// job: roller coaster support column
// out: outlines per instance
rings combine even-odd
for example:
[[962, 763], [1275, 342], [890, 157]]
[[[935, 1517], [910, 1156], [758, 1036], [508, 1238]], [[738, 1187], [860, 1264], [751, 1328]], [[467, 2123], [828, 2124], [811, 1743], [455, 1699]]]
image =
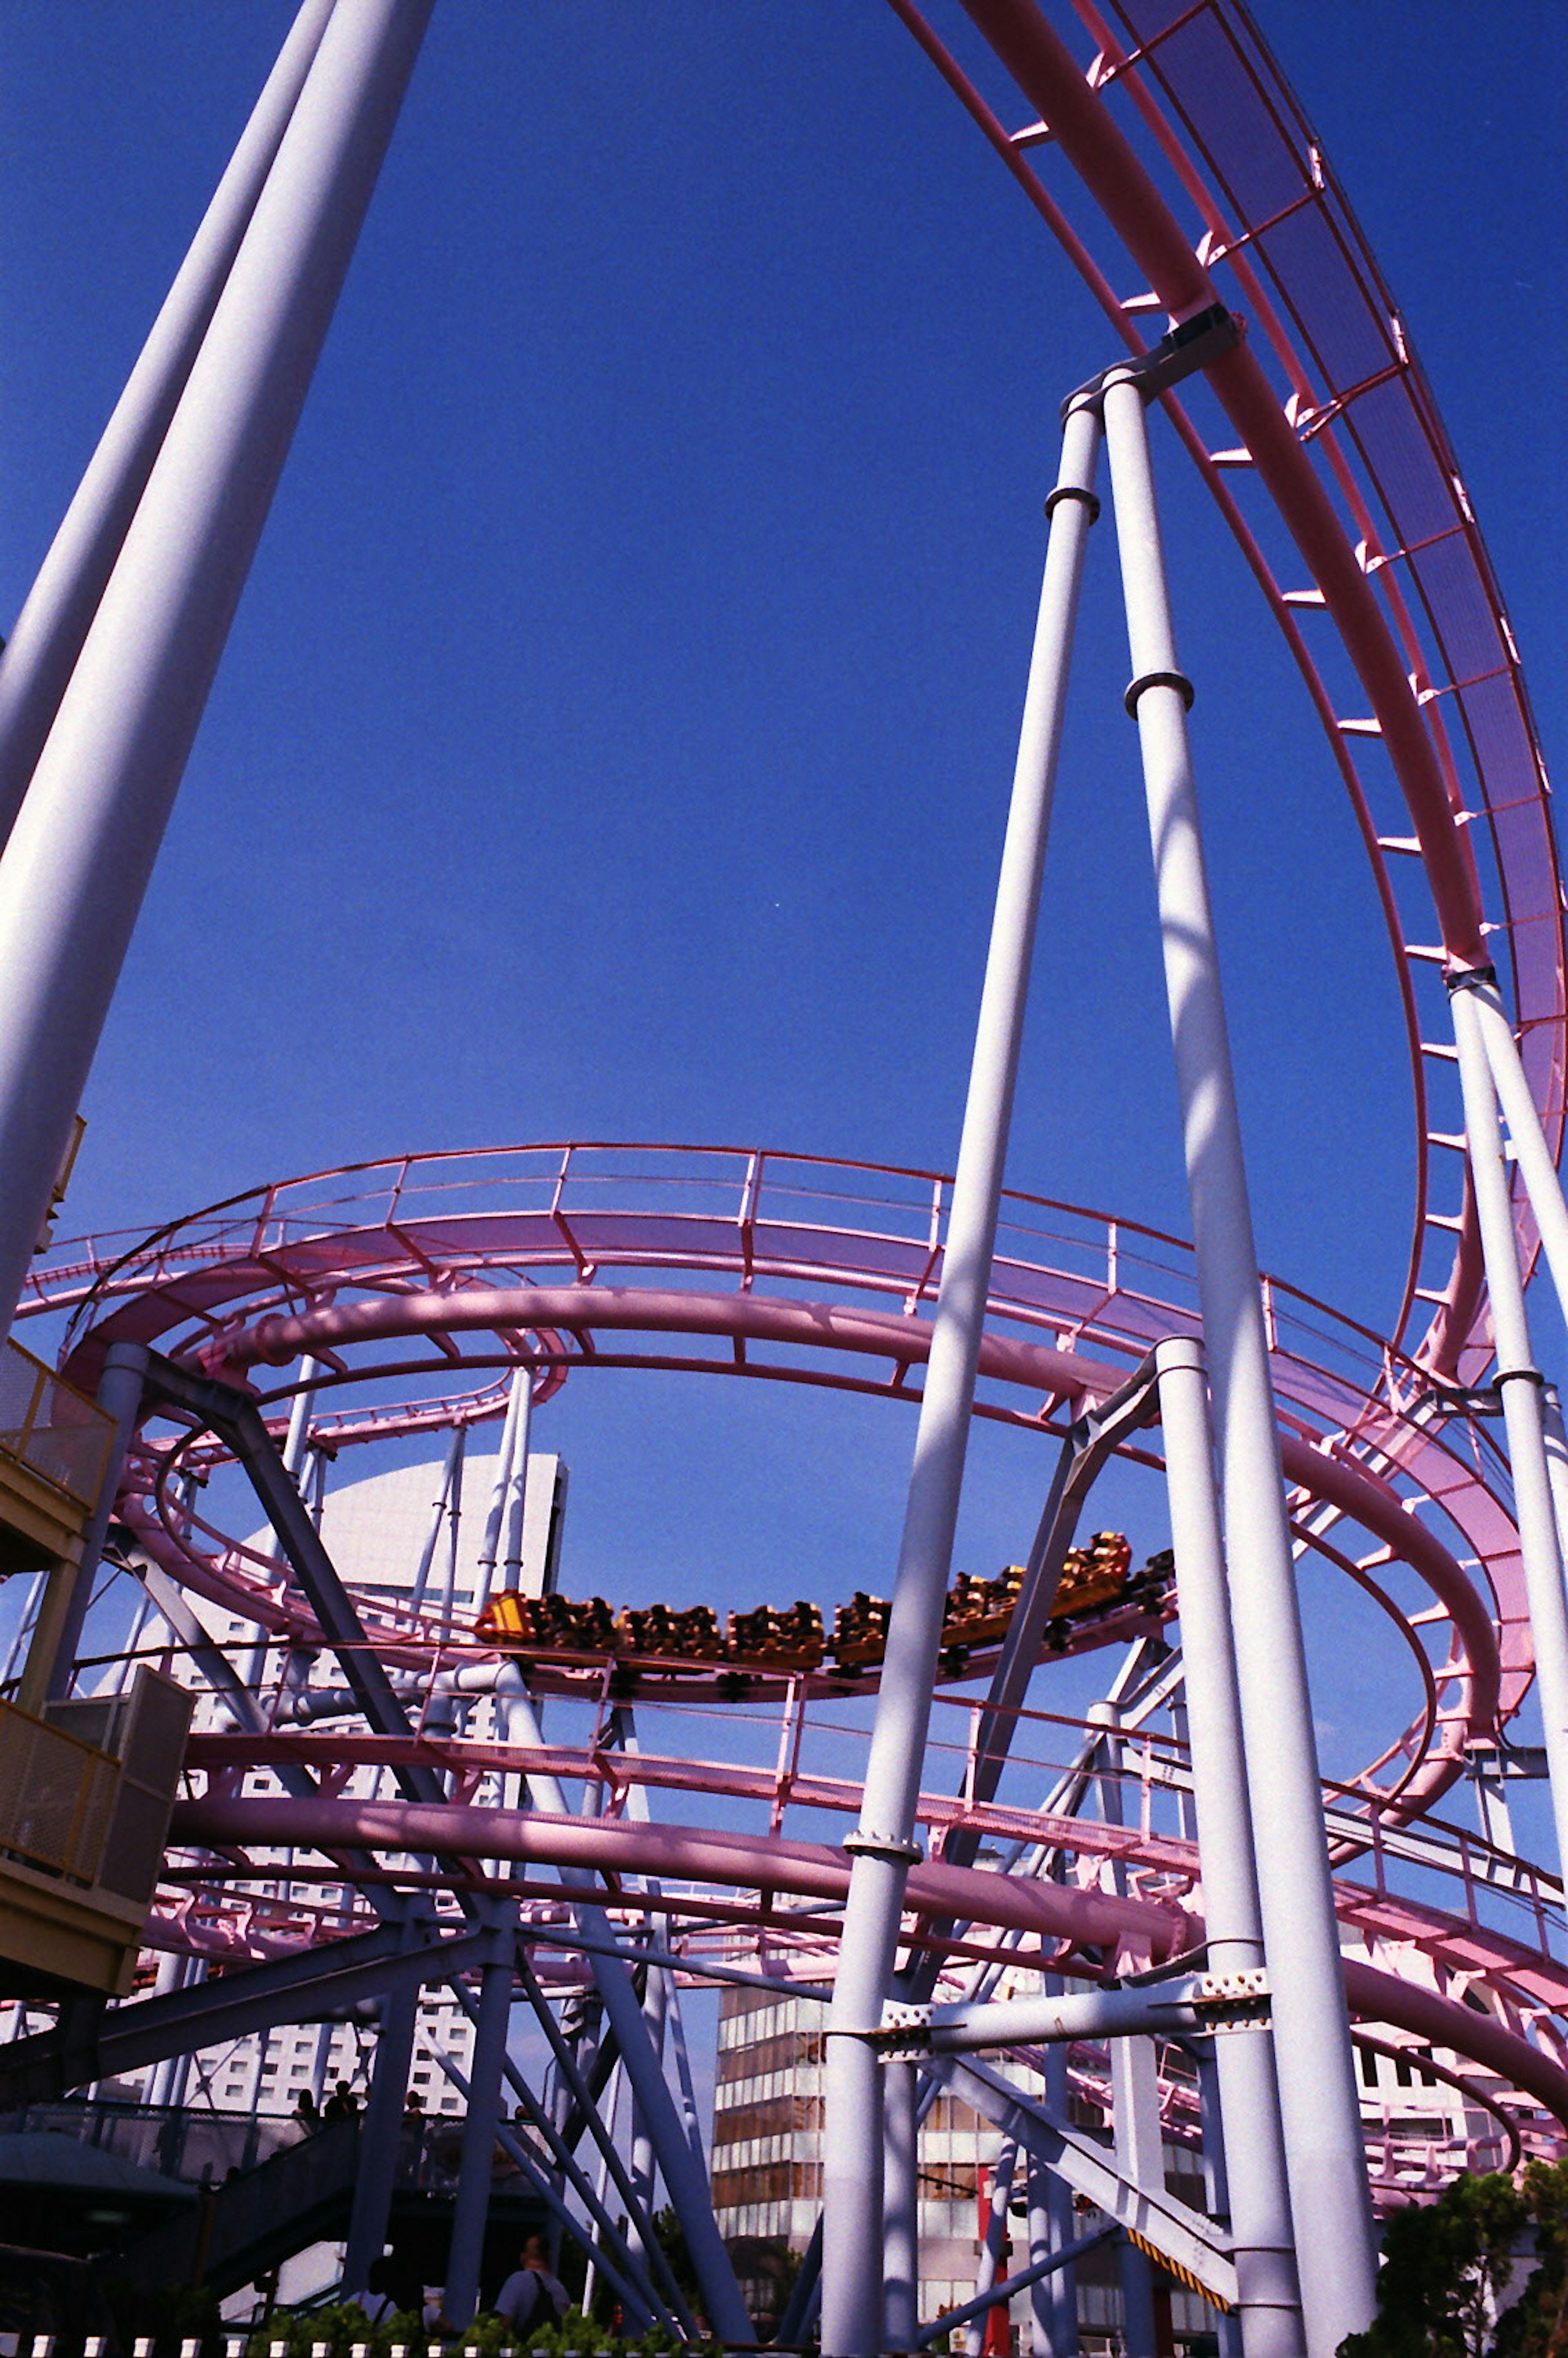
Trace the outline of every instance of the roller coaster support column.
[[0, 861], [0, 1133], [6, 1144], [0, 1190], [0, 1320], [8, 1325], [28, 1267], [151, 870], [427, 18], [431, 0], [357, 0], [331, 14], [115, 561]]
[[[725, 2342], [751, 2342], [753, 2331], [728, 2254], [714, 2221], [710, 2191], [702, 2161], [692, 2150], [652, 2043], [630, 1974], [617, 1957], [589, 1952], [589, 1962], [609, 2026], [615, 2035], [630, 2090], [651, 2138], [669, 2196], [682, 2224], [712, 2330]], [[532, 1697], [515, 1666], [508, 1666], [495, 1681], [495, 1695], [506, 1704], [507, 1740], [543, 1751], [545, 1741]], [[561, 1881], [574, 1893], [573, 1916], [589, 1939], [608, 1951], [615, 1947], [607, 1918], [591, 1901], [600, 1886], [591, 1870], [560, 1868]], [[535, 1805], [553, 1814], [570, 1815], [564, 1791], [552, 1774], [530, 1768], [526, 1773]], [[881, 2248], [871, 2255], [875, 2269]]]
[[507, 1482], [503, 1534], [502, 1586], [512, 1591], [522, 1586], [524, 1535], [527, 1501], [533, 1380], [532, 1367], [521, 1367], [513, 1379], [518, 1401], [513, 1450]]
[[1480, 999], [1493, 979], [1460, 974], [1448, 979], [1464, 1103], [1467, 1147], [1487, 1282], [1493, 1337], [1532, 1637], [1560, 1867], [1568, 1867], [1568, 1607], [1552, 1494], [1543, 1418], [1543, 1379], [1533, 1359], [1500, 1125]]
[[[1210, 1973], [1251, 1974], [1265, 1964], [1224, 1553], [1214, 1478], [1213, 1441], [1202, 1348], [1189, 1338], [1170, 1338], [1155, 1347], [1184, 1657], [1187, 1716]], [[1243, 2358], [1301, 2358], [1303, 2343], [1273, 2043], [1266, 2026], [1227, 2031], [1215, 2039], [1216, 2063], [1238, 2290]]]
[[1098, 505], [1092, 485], [1100, 437], [1099, 419], [1087, 408], [1067, 419], [1058, 481], [1047, 503], [1052, 524], [946, 1247], [860, 1823], [847, 1844], [853, 1862], [832, 2008], [826, 2031], [823, 2358], [868, 2358], [882, 2347], [882, 2110], [880, 2061], [868, 2036], [878, 2028], [890, 1983], [909, 1866], [920, 1854], [913, 1836], [990, 1271], [1085, 544]]
[[1553, 1282], [1564, 1320], [1568, 1322], [1568, 1211], [1560, 1177], [1493, 974], [1479, 970], [1451, 979], [1450, 993], [1465, 992], [1468, 1022], [1479, 1034]]
[[[657, 2162], [651, 2130], [640, 2106], [634, 2106], [630, 2153], [631, 2172], [643, 2213], [651, 2223], [656, 2206]], [[668, 1977], [660, 1968], [651, 1965], [646, 1969], [643, 2009], [651, 2050], [662, 2071], [665, 2061], [667, 2006]], [[633, 2249], [641, 2251], [641, 2234], [633, 2224], [630, 2238]]]
[[482, 1969], [443, 2303], [445, 2312], [460, 2328], [468, 2326], [477, 2306], [497, 2132], [501, 2122], [502, 2087], [513, 1993], [516, 1915], [515, 1904], [502, 1903], [495, 1920], [506, 1941], [506, 1959]]
[[1373, 2315], [1377, 2261], [1325, 1840], [1321, 1788], [1281, 1475], [1267, 1340], [1213, 922], [1186, 736], [1191, 688], [1177, 667], [1152, 477], [1143, 403], [1159, 383], [1135, 364], [1113, 366], [1100, 381], [1133, 673], [1126, 702], [1137, 719], [1145, 780], [1204, 1329], [1217, 1416], [1236, 1655], [1268, 1963], [1273, 1993], [1275, 2041], [1307, 2345], [1314, 2358], [1331, 2358], [1346, 2333], [1366, 2328]]
[[884, 2068], [883, 2271], [885, 2349], [891, 2353], [911, 2352], [915, 2348], [919, 2327], [918, 2143], [916, 2071], [912, 2061], [890, 2061]]
[[[381, 2257], [385, 2244], [402, 2140], [402, 2125], [417, 2021], [421, 1983], [410, 1975], [387, 1990], [383, 1996], [369, 2093], [362, 2126], [351, 2211], [343, 2262], [342, 2282], [351, 2290], [364, 2288], [372, 2264]], [[411, 1923], [406, 1937], [416, 1937]]]
[[291, 1405], [287, 1430], [281, 1455], [285, 1469], [294, 1480], [303, 1498], [306, 1494], [306, 1469], [308, 1456], [310, 1420], [314, 1404], [316, 1380], [327, 1371], [324, 1364], [308, 1356], [301, 1364], [301, 1388], [295, 1395]]
[[330, 16], [333, 0], [305, 0], [22, 609], [0, 665], [0, 844], [10, 830], [168, 428]]
[[532, 1380], [531, 1368], [515, 1369], [511, 1381], [490, 1502], [476, 1566], [474, 1609], [478, 1614], [488, 1601], [498, 1561], [510, 1536], [510, 1507], [515, 1480], [518, 1438], [521, 1428], [524, 1486]]
[[[1157, 2050], [1152, 2039], [1123, 2035], [1109, 2041], [1114, 2149], [1119, 2169], [1130, 2180], [1156, 2185], [1163, 2183]], [[1124, 2344], [1130, 2358], [1154, 2358], [1157, 2338], [1152, 2273], [1148, 2255], [1129, 2239], [1118, 2245], [1117, 2257], [1122, 2300]], [[1087, 1722], [1102, 1729], [1094, 1755], [1101, 1819], [1108, 1824], [1123, 1825], [1122, 1760], [1118, 1704], [1108, 1699], [1089, 1704]], [[1127, 1890], [1126, 1872], [1119, 1864], [1112, 1866], [1113, 1887], [1120, 1894]]]
[[109, 1345], [97, 1390], [97, 1404], [114, 1422], [99, 1498], [83, 1531], [81, 1562], [70, 1578], [58, 1626], [50, 1630], [48, 1591], [22, 1690], [24, 1703], [33, 1683], [36, 1660], [42, 1692], [50, 1701], [66, 1697], [71, 1685], [79, 1645], [116, 1498], [125, 1454], [139, 1414], [148, 1352], [145, 1345], [122, 1341]]
[[[1076, 2221], [1071, 2186], [1056, 2173], [1050, 2171], [1037, 2154], [1027, 2155], [1029, 2263], [1032, 2268], [1061, 2251], [1074, 2240]], [[1031, 2348], [1033, 2358], [1079, 2358], [1076, 2272], [1070, 2263], [1054, 2268], [1032, 2286]], [[1044, 2104], [1061, 2118], [1069, 2117], [1071, 2098], [1069, 2052], [1066, 2043], [1047, 2043], [1041, 2061]], [[1064, 1985], [1057, 1977], [1046, 1977], [1041, 1986], [1047, 1996], [1060, 1996]]]

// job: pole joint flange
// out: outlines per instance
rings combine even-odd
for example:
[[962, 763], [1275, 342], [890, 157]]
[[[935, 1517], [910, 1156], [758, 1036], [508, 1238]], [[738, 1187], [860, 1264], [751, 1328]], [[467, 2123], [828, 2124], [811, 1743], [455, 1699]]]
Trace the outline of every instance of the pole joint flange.
[[925, 2056], [931, 2052], [932, 2007], [928, 2005], [889, 2002], [884, 2007], [882, 2023], [872, 2037], [881, 2061], [904, 2061]]
[[1444, 987], [1451, 998], [1462, 991], [1487, 989], [1497, 990], [1498, 980], [1496, 966], [1487, 964], [1458, 970], [1445, 971], [1444, 977]]
[[1205, 2029], [1217, 2033], [1255, 2028], [1267, 2025], [1271, 2016], [1271, 1993], [1269, 1974], [1264, 1968], [1249, 1968], [1227, 1973], [1202, 1974], [1190, 2001], [1203, 2020]]
[[1416, 1411], [1431, 1407], [1443, 1416], [1495, 1417], [1501, 1413], [1502, 1405], [1495, 1386], [1471, 1388], [1435, 1382], [1413, 1403]]
[[1147, 689], [1161, 686], [1173, 688], [1181, 695], [1185, 710], [1192, 710], [1195, 692], [1192, 682], [1184, 674], [1171, 670], [1156, 670], [1141, 676], [1130, 683], [1124, 694], [1124, 705], [1130, 718], [1136, 719], [1139, 700]]
[[841, 1847], [853, 1855], [864, 1855], [881, 1858], [894, 1864], [914, 1865], [922, 1862], [925, 1855], [922, 1846], [913, 1840], [860, 1827], [845, 1837]]
[[1090, 525], [1098, 521], [1102, 511], [1100, 499], [1093, 491], [1084, 486], [1072, 484], [1058, 484], [1047, 496], [1044, 503], [1044, 512], [1047, 519], [1051, 518], [1056, 506], [1064, 501], [1075, 501], [1086, 506]]
[[1069, 394], [1061, 406], [1064, 422], [1076, 408], [1100, 406], [1107, 385], [1113, 381], [1135, 384], [1147, 405], [1186, 377], [1206, 367], [1235, 347], [1245, 333], [1245, 322], [1230, 312], [1223, 302], [1217, 302], [1178, 324], [1148, 351], [1121, 359]]

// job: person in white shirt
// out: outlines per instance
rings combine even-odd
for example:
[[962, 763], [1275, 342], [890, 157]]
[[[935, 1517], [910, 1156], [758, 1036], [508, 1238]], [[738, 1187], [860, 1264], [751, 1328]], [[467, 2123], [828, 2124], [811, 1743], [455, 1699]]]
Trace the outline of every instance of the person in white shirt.
[[372, 2263], [366, 2274], [366, 2289], [345, 2296], [345, 2299], [357, 2305], [372, 2326], [383, 2322], [397, 2313], [398, 2306], [390, 2280], [395, 2274], [395, 2262], [383, 2255]]
[[521, 2251], [519, 2267], [506, 2279], [496, 2300], [495, 2313], [508, 2323], [519, 2341], [532, 2329], [563, 2320], [570, 2303], [565, 2286], [549, 2271], [547, 2250], [543, 2237], [535, 2234], [526, 2240]]

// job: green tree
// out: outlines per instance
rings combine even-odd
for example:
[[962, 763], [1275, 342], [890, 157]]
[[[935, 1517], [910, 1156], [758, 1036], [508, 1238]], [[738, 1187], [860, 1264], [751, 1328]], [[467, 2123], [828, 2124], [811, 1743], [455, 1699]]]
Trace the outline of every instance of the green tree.
[[1533, 2160], [1525, 2170], [1522, 2190], [1524, 2205], [1535, 2228], [1535, 2267], [1519, 2299], [1499, 2319], [1494, 2358], [1568, 2358], [1568, 2161], [1551, 2165]]
[[[1387, 2223], [1378, 2286], [1379, 2315], [1367, 2331], [1347, 2337], [1340, 2345], [1340, 2358], [1487, 2358], [1492, 2348], [1492, 2322], [1512, 2271], [1514, 2248], [1530, 2216], [1525, 2196], [1505, 2174], [1458, 2179], [1434, 2203], [1397, 2212]], [[1520, 2344], [1509, 2358], [1523, 2358], [1526, 2345]]]

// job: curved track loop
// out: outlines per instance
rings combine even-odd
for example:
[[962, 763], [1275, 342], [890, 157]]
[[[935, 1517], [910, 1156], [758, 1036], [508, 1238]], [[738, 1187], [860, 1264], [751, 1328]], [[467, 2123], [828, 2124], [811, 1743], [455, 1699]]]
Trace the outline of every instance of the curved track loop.
[[[90, 1386], [110, 1340], [134, 1337], [242, 1384], [286, 1373], [263, 1403], [281, 1428], [307, 1354], [318, 1366], [310, 1428], [332, 1447], [500, 1411], [499, 1370], [533, 1364], [541, 1394], [574, 1369], [657, 1367], [916, 1399], [942, 1260], [949, 1184], [941, 1175], [731, 1150], [585, 1144], [407, 1159], [294, 1181], [170, 1227], [140, 1250], [111, 1260], [67, 1246], [59, 1261], [78, 1296], [67, 1370]], [[800, 1974], [827, 1970], [844, 1855], [786, 1831], [857, 1809], [859, 1779], [802, 1764], [804, 1733], [851, 1707], [838, 1676], [735, 1679], [731, 1665], [633, 1664], [641, 1711], [684, 1714], [687, 1740], [628, 1762], [598, 1738], [547, 1752], [417, 1731], [406, 1747], [341, 1726], [193, 1739], [189, 1766], [207, 1791], [182, 1807], [154, 1942], [219, 1956], [265, 1955], [354, 1930], [377, 1877], [406, 1885], [408, 1852], [526, 1865], [660, 1877], [698, 1975], [705, 1953], [750, 1954], [761, 1936]], [[1328, 1795], [1355, 2011], [1408, 2041], [1434, 2041], [1509, 2083], [1513, 2132], [1540, 2142], [1531, 2104], [1568, 2122], [1568, 2059], [1552, 2017], [1568, 2006], [1568, 1977], [1544, 1952], [1562, 1895], [1547, 1879], [1454, 1832], [1414, 1823], [1462, 1773], [1465, 1742], [1507, 1724], [1531, 1672], [1515, 1532], [1483, 1428], [1434, 1423], [1422, 1371], [1351, 1323], [1272, 1280], [1268, 1295], [1284, 1459], [1303, 1542], [1385, 1597], [1424, 1669], [1425, 1708], [1356, 1784]], [[924, 1909], [970, 1925], [946, 1944], [955, 1967], [1010, 1935], [1061, 1969], [1091, 1974], [1181, 1952], [1202, 1939], [1196, 1849], [1171, 1826], [1184, 1772], [1179, 1747], [1143, 1739], [1120, 1827], [1043, 1811], [1022, 1790], [1040, 1714], [1022, 1713], [1008, 1789], [984, 1811], [964, 1807], [969, 1698], [945, 1702], [952, 1790], [921, 1804], [935, 1853], [914, 1893]], [[1045, 1435], [1120, 1385], [1156, 1338], [1196, 1327], [1188, 1249], [1152, 1229], [1014, 1194], [1004, 1206], [977, 1414]], [[219, 1455], [210, 1435], [161, 1433], [153, 1420], [129, 1466], [120, 1512], [164, 1564], [198, 1593], [297, 1642], [320, 1636], [275, 1561], [192, 1524], [175, 1476]], [[437, 1769], [457, 1799], [418, 1829], [391, 1802], [236, 1799], [234, 1779], [257, 1767], [390, 1772], [402, 1759]], [[245, 1855], [284, 1841], [297, 1854], [319, 1848], [341, 1883], [344, 1844], [381, 1857], [347, 1915], [254, 1902], [244, 1884], [276, 1870]], [[484, 1656], [461, 1630], [362, 1598], [369, 1639], [389, 1665], [422, 1674]], [[1065, 1885], [946, 1866], [939, 1846], [957, 1824], [992, 1842], [1050, 1845], [1073, 1865]], [[584, 1787], [584, 1815], [568, 1823], [480, 1805], [488, 1782], [527, 1775], [528, 1763]], [[540, 1681], [605, 1713], [626, 1662], [557, 1661]], [[685, 1802], [764, 1811], [765, 1833], [668, 1823], [667, 1796]], [[547, 1880], [524, 1886], [547, 1909], [539, 1941], [571, 1947]], [[1446, 1880], [1451, 1908], [1398, 1896], [1406, 1875]], [[624, 1814], [632, 1779], [660, 1805], [651, 1826]], [[1092, 1634], [1102, 1641], [1149, 1628], [1134, 1612]], [[772, 1769], [746, 1764], [761, 1726]], [[1370, 1886], [1343, 1870], [1369, 1856]], [[1135, 1453], [1158, 1464], [1157, 1431]]]
[[[524, 1327], [544, 1392], [567, 1366], [659, 1365], [911, 1396], [942, 1267], [947, 1184], [941, 1176], [736, 1150], [549, 1146], [490, 1155], [415, 1158], [299, 1182], [190, 1221], [106, 1274], [65, 1368], [89, 1390], [109, 1341], [136, 1338], [237, 1380], [308, 1355], [329, 1369], [322, 1390], [416, 1376], [470, 1399], [487, 1368], [516, 1359]], [[1408, 1814], [1437, 1798], [1460, 1772], [1465, 1744], [1513, 1714], [1529, 1682], [1530, 1659], [1517, 1542], [1500, 1488], [1471, 1443], [1422, 1421], [1422, 1377], [1361, 1330], [1291, 1289], [1270, 1284], [1282, 1452], [1298, 1513], [1357, 1533], [1350, 1552], [1380, 1583], [1412, 1573], [1441, 1609], [1447, 1647], [1431, 1665], [1437, 1706], [1399, 1741], [1400, 1806]], [[1186, 1248], [1157, 1232], [1022, 1195], [1009, 1195], [999, 1241], [978, 1413], [1033, 1430], [1057, 1423], [1118, 1387], [1160, 1336], [1195, 1331], [1195, 1289]], [[261, 1559], [247, 1566], [238, 1548], [191, 1549], [184, 1507], [164, 1517], [160, 1552], [207, 1595], [276, 1628], [309, 1625]], [[167, 1501], [173, 1457], [143, 1457], [140, 1481]], [[378, 1427], [349, 1412], [335, 1437]], [[134, 1498], [126, 1510], [145, 1533], [154, 1517]]]
[[[891, 0], [1134, 351], [1146, 314], [1180, 320], [1221, 299], [1246, 319], [1249, 338], [1166, 410], [1231, 529], [1302, 673], [1362, 831], [1395, 957], [1418, 1115], [1415, 1238], [1393, 1346], [1278, 1282], [1268, 1288], [1274, 1376], [1297, 1539], [1383, 1604], [1414, 1653], [1422, 1709], [1354, 1785], [1326, 1795], [1353, 2012], [1496, 2074], [1509, 2137], [1545, 2136], [1537, 2107], [1568, 2125], [1568, 1972], [1549, 1952], [1563, 1924], [1560, 1887], [1428, 1814], [1462, 1772], [1466, 1743], [1505, 1730], [1529, 1686], [1532, 1665], [1508, 1481], [1484, 1426], [1443, 1422], [1424, 1371], [1476, 1381], [1491, 1357], [1469, 1194], [1433, 1206], [1431, 1160], [1460, 1145], [1439, 975], [1504, 963], [1528, 1076], [1554, 1150], [1565, 1127], [1563, 896], [1538, 749], [1511, 634], [1455, 464], [1397, 312], [1306, 121], [1237, 0], [1074, 0], [1095, 56], [1081, 59], [1033, 0], [965, 0], [977, 53], [963, 63], [912, 0]], [[70, 1248], [33, 1278], [25, 1309], [71, 1309], [67, 1373], [91, 1390], [107, 1343], [130, 1336], [240, 1382], [314, 1358], [312, 1434], [331, 1449], [500, 1415], [511, 1370], [530, 1365], [541, 1401], [575, 1368], [658, 1367], [915, 1398], [941, 1268], [948, 1189], [940, 1175], [714, 1150], [558, 1146], [359, 1166], [243, 1197], [159, 1234]], [[384, 1738], [277, 1725], [264, 1736], [198, 1737], [152, 1942], [230, 1960], [281, 1954], [360, 1929], [377, 1883], [447, 1890], [517, 1862], [527, 1927], [553, 1979], [581, 1970], [553, 1872], [593, 1866], [628, 1931], [638, 1918], [617, 1878], [654, 1876], [694, 1975], [710, 1954], [755, 1954], [780, 1976], [824, 1968], [848, 1875], [842, 1852], [795, 1831], [857, 1808], [858, 1778], [801, 1766], [802, 1730], [842, 1695], [842, 1680], [754, 1680], [725, 1719], [721, 1669], [640, 1667], [644, 1696], [774, 1744], [773, 1770], [685, 1748], [635, 1755], [636, 1786], [763, 1812], [765, 1832], [640, 1821], [624, 1812], [634, 1772], [601, 1736], [614, 1666], [558, 1666], [556, 1684], [600, 1709], [592, 1740], [536, 1754], [469, 1735]], [[1008, 1954], [1087, 1975], [1179, 1953], [1202, 1939], [1196, 1849], [1170, 1825], [1187, 1775], [1180, 1746], [1141, 1737], [1119, 1826], [1020, 1800], [1021, 1761], [989, 1807], [928, 1792], [920, 1809], [935, 1854], [910, 1879], [916, 1925], [957, 1921], [950, 1958]], [[1122, 1382], [1155, 1339], [1196, 1328], [1188, 1249], [1152, 1230], [1018, 1195], [1005, 1207], [977, 1414], [1049, 1433]], [[153, 1423], [131, 1455], [120, 1509], [154, 1555], [210, 1600], [296, 1641], [320, 1634], [276, 1563], [194, 1521], [174, 1477], [222, 1456], [212, 1439]], [[233, 1786], [253, 1768], [386, 1770], [415, 1760], [448, 1781], [446, 1804], [243, 1796]], [[434, 1668], [477, 1650], [437, 1620], [362, 1601], [372, 1642], [392, 1665]], [[939, 1855], [953, 1827], [1056, 1855], [1065, 1881], [974, 1871]], [[567, 1820], [504, 1805], [531, 1769], [581, 1783], [583, 1814]], [[251, 1895], [276, 1844], [301, 1853], [286, 1902]], [[302, 1898], [313, 1877], [343, 1884], [345, 1844], [363, 1856], [337, 1908]], [[1122, 297], [1100, 256], [1108, 229], [1143, 282]], [[280, 1430], [304, 1369], [264, 1397]]]
[[[1286, 634], [1352, 796], [1396, 951], [1416, 1092], [1418, 1194], [1410, 1283], [1397, 1336], [1419, 1301], [1435, 1310], [1419, 1357], [1472, 1382], [1487, 1365], [1478, 1245], [1467, 1189], [1451, 1214], [1428, 1201], [1430, 1150], [1452, 1151], [1460, 1121], [1436, 1127], [1428, 1102], [1435, 1087], [1455, 1107], [1437, 970], [1503, 962], [1511, 972], [1521, 1054], [1553, 1149], [1563, 1138], [1568, 972], [1563, 936], [1563, 895], [1541, 758], [1512, 633], [1458, 469], [1401, 319], [1314, 135], [1246, 11], [1230, 0], [1146, 0], [1075, 6], [1097, 49], [1083, 64], [1033, 0], [964, 0], [1017, 99], [991, 103], [913, 0], [892, 0], [1088, 283], [1129, 349], [1143, 349], [1138, 320], [1150, 312], [1178, 320], [1223, 299], [1249, 321], [1249, 341], [1206, 373], [1236, 442], [1224, 449], [1174, 395], [1164, 403]], [[1121, 299], [1091, 250], [1098, 224], [1077, 233], [1054, 189], [1061, 165], [1072, 170], [1145, 283]], [[1369, 711], [1362, 712], [1296, 624], [1316, 608], [1333, 623]], [[1355, 771], [1350, 749], [1375, 743], [1386, 757], [1413, 834], [1404, 835], [1376, 770]], [[1281, 580], [1262, 543], [1282, 521], [1306, 580]], [[1250, 515], [1236, 483], [1260, 487], [1273, 508]], [[1160, 189], [1173, 174], [1191, 215], [1180, 220]], [[1522, 1193], [1515, 1210], [1527, 1252], [1537, 1241]], [[1424, 904], [1390, 873], [1389, 859], [1431, 893]], [[1478, 870], [1479, 817], [1490, 852], [1490, 877]]]

